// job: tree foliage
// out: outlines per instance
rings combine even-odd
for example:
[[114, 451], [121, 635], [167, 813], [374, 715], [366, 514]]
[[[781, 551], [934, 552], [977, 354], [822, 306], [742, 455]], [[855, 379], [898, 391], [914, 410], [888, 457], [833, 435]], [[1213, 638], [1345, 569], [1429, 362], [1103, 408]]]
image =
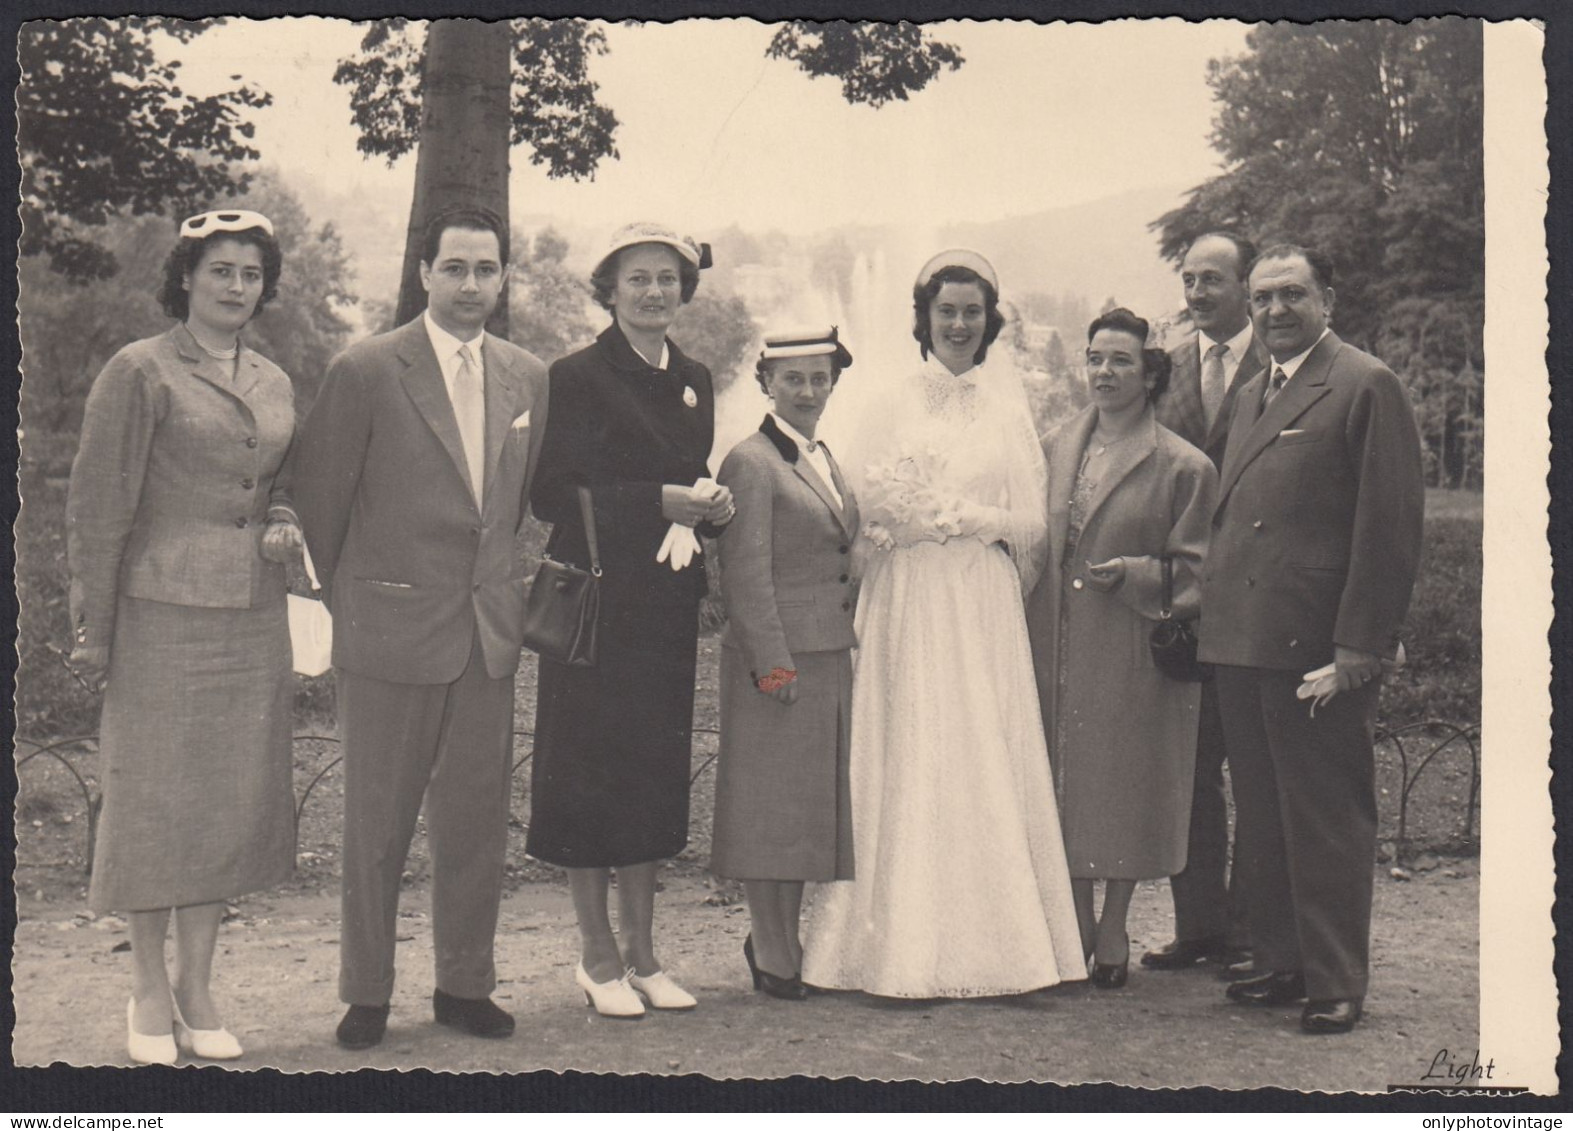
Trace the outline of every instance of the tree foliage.
[[570, 245], [554, 228], [541, 229], [530, 242], [514, 234], [514, 266], [509, 286], [510, 312], [510, 339], [548, 363], [587, 345], [596, 332], [589, 315], [590, 298], [587, 285], [564, 265]]
[[799, 20], [789, 22], [777, 31], [766, 51], [769, 57], [791, 60], [812, 77], [833, 77], [841, 80], [843, 97], [850, 104], [868, 104], [876, 109], [893, 100], [905, 101], [939, 75], [943, 69], [957, 70], [965, 60], [956, 46], [931, 39], [919, 26], [909, 22], [883, 23], [836, 21], [821, 23]]
[[247, 143], [254, 131], [243, 110], [269, 105], [272, 97], [232, 76], [236, 87], [198, 99], [179, 87], [179, 61], [161, 59], [154, 47], [161, 36], [184, 45], [217, 22], [151, 18], [88, 18], [28, 22], [18, 34], [17, 142], [20, 168], [21, 256], [47, 255], [51, 268], [77, 281], [112, 277], [119, 264], [99, 232], [115, 214], [162, 214], [169, 208], [194, 211], [211, 199], [246, 189], [250, 173], [236, 164], [256, 159], [260, 154]]
[[[549, 177], [592, 178], [600, 159], [619, 156], [613, 140], [618, 123], [614, 113], [597, 100], [598, 85], [588, 78], [588, 61], [607, 52], [605, 32], [582, 20], [524, 18], [495, 26], [510, 37], [513, 79], [510, 95], [511, 144], [528, 146], [531, 164], [545, 165]], [[427, 25], [400, 17], [374, 21], [363, 40], [360, 55], [340, 60], [333, 81], [350, 87], [353, 118], [361, 134], [356, 145], [364, 154], [385, 157], [390, 164], [415, 148], [419, 140], [424, 93]]]
[[[171, 324], [156, 300], [165, 261], [177, 238], [176, 226], [165, 217], [107, 216], [100, 238], [122, 267], [117, 279], [73, 283], [50, 269], [46, 256], [30, 256], [19, 261], [19, 329], [23, 348], [21, 414], [31, 444], [38, 433], [75, 433], [90, 384], [109, 357], [129, 342], [162, 332]], [[350, 260], [331, 224], [313, 225], [297, 199], [272, 172], [257, 174], [246, 202], [271, 217], [284, 257], [278, 296], [243, 333], [248, 343], [285, 369], [295, 383], [298, 406], [307, 407], [331, 356], [347, 342], [351, 328], [340, 312], [354, 301]]]
[[1435, 483], [1478, 483], [1480, 426], [1478, 386], [1483, 369], [1484, 219], [1482, 30], [1478, 21], [1444, 18], [1409, 22], [1363, 21], [1260, 25], [1249, 34], [1244, 56], [1210, 62], [1208, 80], [1219, 105], [1211, 141], [1226, 161], [1226, 171], [1191, 190], [1186, 204], [1156, 220], [1163, 255], [1176, 261], [1194, 237], [1219, 226], [1242, 230], [1263, 246], [1284, 241], [1319, 247], [1336, 264], [1334, 324], [1341, 336], [1381, 355], [1410, 386], [1425, 433]]
[[758, 341], [758, 333], [748, 307], [741, 297], [708, 292], [702, 287], [692, 300], [681, 308], [671, 334], [684, 352], [704, 364], [712, 373], [715, 391], [719, 393], [739, 378], [746, 369], [751, 372], [750, 358]]

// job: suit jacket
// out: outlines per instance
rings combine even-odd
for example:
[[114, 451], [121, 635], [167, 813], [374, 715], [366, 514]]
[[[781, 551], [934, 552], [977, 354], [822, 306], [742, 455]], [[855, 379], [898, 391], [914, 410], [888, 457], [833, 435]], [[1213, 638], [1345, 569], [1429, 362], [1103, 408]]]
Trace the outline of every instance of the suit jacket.
[[458, 424], [422, 318], [384, 334], [356, 343], [335, 358], [296, 445], [295, 466], [296, 500], [307, 542], [334, 618], [333, 662], [338, 668], [398, 683], [447, 683], [459, 678], [468, 662], [475, 633], [479, 633], [489, 675], [499, 679], [516, 671], [521, 646], [524, 588], [515, 542], [547, 412], [545, 366], [530, 353], [487, 333], [482, 346], [485, 408], [485, 487], [479, 507], [471, 490]]
[[282, 601], [285, 588], [284, 566], [261, 558], [260, 543], [269, 508], [290, 503], [281, 468], [294, 431], [293, 387], [281, 369], [249, 348], [241, 347], [233, 379], [227, 363], [214, 360], [180, 323], [162, 335], [128, 344], [107, 363], [89, 393], [67, 501], [66, 527], [72, 621], [88, 644], [110, 644], [118, 595], [192, 606], [247, 608]]
[[[590, 346], [551, 364], [552, 423], [544, 438], [540, 468], [530, 498], [537, 517], [554, 525], [546, 551], [552, 558], [589, 566], [576, 487], [591, 487], [603, 570], [602, 589], [603, 611], [697, 602], [708, 587], [702, 560], [677, 573], [655, 557], [671, 523], [660, 513], [663, 484], [689, 485], [711, 474], [706, 463], [713, 440], [714, 399], [709, 371], [668, 341], [668, 369], [652, 367], [636, 352], [614, 321]], [[699, 532], [713, 535], [717, 531], [702, 523]]]
[[719, 538], [721, 587], [729, 618], [722, 644], [743, 650], [755, 679], [775, 668], [795, 669], [794, 653], [846, 650], [856, 645], [849, 550], [859, 522], [856, 500], [826, 448], [840, 505], [792, 440], [767, 416], [759, 431], [739, 442], [725, 458], [717, 480], [733, 491], [737, 514]]
[[1217, 468], [1221, 468], [1236, 397], [1240, 388], [1268, 364], [1269, 356], [1264, 343], [1254, 332], [1249, 346], [1226, 390], [1217, 415], [1211, 427], [1207, 426], [1201, 390], [1201, 363], [1197, 332], [1193, 332], [1169, 351], [1171, 362], [1170, 385], [1156, 405], [1158, 422], [1204, 452]]
[[1416, 575], [1421, 548], [1424, 499], [1419, 435], [1407, 393], [1394, 374], [1376, 358], [1327, 333], [1265, 412], [1260, 405], [1268, 374], [1262, 371], [1241, 388], [1226, 450], [1211, 546], [1204, 574], [1200, 657], [1210, 662], [1307, 672], [1332, 661], [1334, 643], [1386, 656], [1394, 651]]

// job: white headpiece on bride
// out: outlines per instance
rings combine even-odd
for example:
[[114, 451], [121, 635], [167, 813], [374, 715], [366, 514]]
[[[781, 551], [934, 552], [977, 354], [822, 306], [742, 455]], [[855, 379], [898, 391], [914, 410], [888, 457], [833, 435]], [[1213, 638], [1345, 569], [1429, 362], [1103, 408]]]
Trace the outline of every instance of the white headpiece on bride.
[[927, 284], [937, 272], [948, 267], [961, 267], [972, 271], [987, 282], [998, 296], [1000, 288], [996, 272], [987, 259], [977, 252], [963, 248], [953, 248], [940, 252], [927, 261], [920, 270], [915, 282], [917, 288]]

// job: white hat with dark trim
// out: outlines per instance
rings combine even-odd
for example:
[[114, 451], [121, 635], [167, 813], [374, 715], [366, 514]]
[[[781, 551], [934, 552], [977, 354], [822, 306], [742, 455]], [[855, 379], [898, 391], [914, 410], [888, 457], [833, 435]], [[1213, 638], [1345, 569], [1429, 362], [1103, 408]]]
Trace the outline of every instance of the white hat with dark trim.
[[916, 286], [921, 287], [927, 284], [937, 272], [948, 267], [961, 267], [971, 270], [988, 283], [998, 295], [999, 283], [994, 269], [987, 259], [977, 252], [962, 248], [954, 248], [941, 251], [924, 264], [917, 276]]
[[838, 327], [821, 325], [773, 332], [764, 335], [760, 361], [767, 361], [776, 359], [813, 356], [828, 354], [832, 356], [832, 362], [838, 370], [849, 368], [853, 360], [849, 350], [839, 341]]
[[698, 243], [690, 237], [680, 237], [672, 230], [662, 225], [646, 221], [640, 221], [623, 226], [613, 233], [596, 269], [597, 274], [610, 257], [625, 248], [645, 243], [657, 243], [671, 247], [693, 266], [702, 270], [710, 267], [712, 263], [710, 244]]

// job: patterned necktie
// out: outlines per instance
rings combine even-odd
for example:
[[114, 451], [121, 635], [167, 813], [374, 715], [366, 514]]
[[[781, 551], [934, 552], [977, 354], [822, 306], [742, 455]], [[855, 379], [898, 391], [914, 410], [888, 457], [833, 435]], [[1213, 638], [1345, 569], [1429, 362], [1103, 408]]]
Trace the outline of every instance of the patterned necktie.
[[1264, 412], [1283, 388], [1289, 378], [1281, 367], [1275, 367], [1269, 384], [1264, 392], [1262, 405]]
[[478, 503], [483, 499], [484, 483], [484, 397], [482, 376], [468, 344], [463, 344], [458, 352], [460, 363], [453, 382], [452, 401], [466, 458], [473, 493]]
[[1215, 422], [1226, 392], [1223, 358], [1229, 351], [1227, 344], [1215, 343], [1207, 349], [1201, 375], [1201, 391], [1206, 423], [1209, 430]]

